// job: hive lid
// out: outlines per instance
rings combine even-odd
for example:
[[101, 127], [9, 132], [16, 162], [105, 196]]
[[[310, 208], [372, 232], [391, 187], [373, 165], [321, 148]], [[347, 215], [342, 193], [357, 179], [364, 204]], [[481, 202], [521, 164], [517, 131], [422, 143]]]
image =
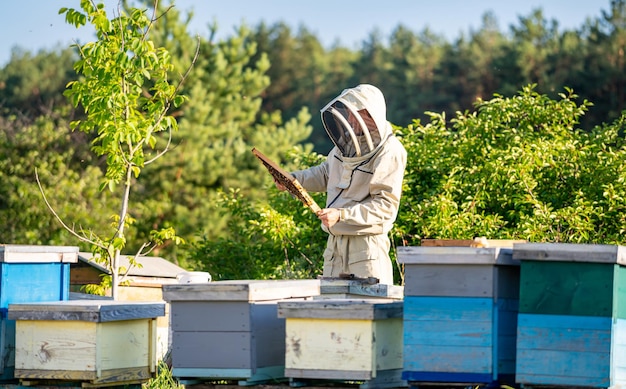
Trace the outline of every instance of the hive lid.
[[77, 262], [78, 258], [78, 247], [72, 246], [57, 246], [35, 245], [27, 245], [10, 244], [6, 245], [0, 245], [0, 262], [11, 263], [48, 263], [52, 262], [71, 263]]
[[276, 300], [292, 298], [299, 298], [315, 296], [320, 294], [320, 280], [228, 280], [194, 284], [178, 284], [166, 285], [162, 286], [164, 300], [169, 301], [257, 301]]
[[402, 299], [404, 296], [404, 286], [381, 284], [369, 284], [353, 280], [329, 279], [320, 278], [320, 291], [321, 295], [328, 294], [358, 295], [354, 297], [376, 297]]
[[165, 315], [165, 302], [135, 302], [108, 300], [70, 300], [68, 301], [40, 302], [32, 303], [9, 304], [8, 313], [9, 320], [63, 320], [97, 322], [104, 322], [139, 319], [154, 318]]
[[283, 301], [278, 301], [278, 318], [336, 319], [371, 320], [398, 318], [403, 317], [403, 301], [399, 300], [383, 299], [369, 299], [333, 299], [311, 300]]
[[601, 244], [584, 244], [562, 243], [528, 243], [513, 246], [513, 258], [517, 260], [561, 261], [578, 262], [615, 263], [623, 265], [626, 264], [626, 255], [624, 246]]
[[[408, 264], [443, 264], [466, 265], [484, 264], [503, 265], [519, 265], [519, 261], [513, 258], [512, 254], [513, 249], [509, 248], [495, 247], [462, 247], [440, 246], [402, 246], [397, 248], [397, 258], [399, 263]], [[519, 245], [522, 246], [527, 243]]]

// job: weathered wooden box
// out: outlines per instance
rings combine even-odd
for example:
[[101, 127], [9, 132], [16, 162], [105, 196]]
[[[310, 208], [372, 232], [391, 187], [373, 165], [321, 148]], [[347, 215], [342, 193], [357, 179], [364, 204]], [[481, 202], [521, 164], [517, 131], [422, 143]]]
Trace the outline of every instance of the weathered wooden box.
[[69, 271], [70, 263], [76, 263], [78, 254], [78, 247], [68, 246], [7, 245], [0, 245], [0, 380], [12, 380], [14, 376], [13, 372], [15, 364], [15, 322], [7, 318], [8, 306], [13, 303], [69, 300]]
[[286, 326], [284, 341], [286, 345], [285, 364], [285, 376], [294, 379], [325, 379], [345, 381], [366, 381], [360, 386], [376, 388], [407, 386], [401, 379], [402, 367], [402, 318], [403, 302], [398, 299], [327, 299], [303, 301], [282, 301], [278, 303], [278, 316], [286, 319]]
[[361, 280], [341, 279], [330, 279], [320, 278], [320, 295], [313, 298], [316, 299], [327, 299], [350, 298], [371, 298], [394, 299], [403, 299], [404, 295], [404, 286], [380, 284], [370, 284]]
[[250, 384], [284, 377], [285, 349], [284, 337], [285, 321], [277, 316], [277, 303], [282, 300], [310, 298], [320, 293], [320, 280], [233, 280], [197, 284], [163, 285], [163, 297], [171, 306], [170, 314], [172, 334], [171, 354], [173, 375], [181, 380], [192, 379], [237, 379]]
[[534, 243], [513, 247], [513, 257], [521, 261], [520, 298], [517, 341], [516, 381], [525, 385], [554, 385], [568, 387], [582, 386], [587, 387], [617, 388], [626, 385], [626, 262], [624, 246], [580, 244]]
[[151, 378], [156, 369], [156, 318], [165, 314], [165, 302], [159, 302], [119, 302], [111, 300], [74, 300], [70, 301], [10, 304], [8, 318], [16, 321], [15, 376], [23, 383], [30, 385], [40, 380], [51, 381], [66, 384], [72, 382], [80, 382], [85, 385], [118, 385], [140, 383]]
[[498, 382], [513, 382], [515, 370], [515, 341], [519, 298], [519, 262], [512, 258], [512, 248], [442, 247], [416, 247], [398, 247], [398, 261], [405, 265], [404, 332], [404, 360], [402, 377], [409, 382], [435, 383], [492, 384]]

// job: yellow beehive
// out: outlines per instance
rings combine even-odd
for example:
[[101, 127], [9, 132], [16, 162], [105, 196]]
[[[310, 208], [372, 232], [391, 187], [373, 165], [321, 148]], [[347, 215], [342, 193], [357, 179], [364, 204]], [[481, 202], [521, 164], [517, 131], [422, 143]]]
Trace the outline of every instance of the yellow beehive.
[[39, 380], [71, 382], [78, 381], [88, 385], [121, 384], [136, 383], [146, 381], [153, 376], [156, 370], [156, 318], [165, 314], [165, 302], [123, 302], [108, 300], [73, 300], [68, 301], [41, 303], [11, 304], [9, 308], [8, 317], [16, 321], [15, 376], [25, 383], [31, 384]]
[[286, 319], [285, 340], [286, 344], [285, 361], [285, 376], [291, 379], [325, 379], [345, 381], [366, 381], [365, 387], [379, 387], [383, 385], [396, 384], [403, 386], [401, 381], [403, 339], [402, 318], [403, 302], [399, 300], [375, 298], [377, 299], [327, 299], [303, 301], [279, 301], [278, 306], [278, 316]]

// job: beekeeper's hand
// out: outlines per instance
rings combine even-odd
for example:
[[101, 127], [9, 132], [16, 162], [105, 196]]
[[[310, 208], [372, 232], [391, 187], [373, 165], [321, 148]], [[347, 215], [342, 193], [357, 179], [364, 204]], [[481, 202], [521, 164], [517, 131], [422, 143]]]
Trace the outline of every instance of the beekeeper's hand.
[[340, 219], [341, 213], [339, 209], [335, 208], [324, 208], [317, 214], [318, 218], [322, 221], [323, 225], [329, 228], [335, 225]]

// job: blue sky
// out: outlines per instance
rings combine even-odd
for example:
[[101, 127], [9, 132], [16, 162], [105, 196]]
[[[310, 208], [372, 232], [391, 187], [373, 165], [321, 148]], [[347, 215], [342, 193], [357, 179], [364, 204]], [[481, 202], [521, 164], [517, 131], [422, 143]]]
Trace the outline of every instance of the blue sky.
[[[255, 25], [262, 20], [269, 24], [282, 21], [291, 26], [295, 32], [300, 25], [305, 26], [327, 46], [338, 40], [343, 44], [354, 48], [376, 28], [386, 37], [400, 24], [416, 32], [428, 27], [433, 33], [442, 34], [451, 41], [472, 29], [480, 28], [482, 15], [491, 10], [498, 20], [501, 31], [507, 32], [510, 25], [518, 25], [519, 16], [528, 16], [534, 9], [541, 8], [546, 19], [556, 19], [561, 29], [571, 29], [580, 27], [587, 17], [600, 17], [602, 10], [609, 11], [610, 0], [390, 0], [383, 1], [363, 0], [314, 0], [176, 0], [175, 5], [182, 10], [194, 9], [194, 16], [191, 27], [193, 33], [207, 34], [207, 23], [215, 19], [219, 24], [218, 36], [230, 35], [234, 28], [243, 23]], [[33, 53], [41, 49], [51, 49], [68, 46], [75, 40], [83, 44], [92, 38], [90, 30], [86, 28], [77, 29], [66, 24], [58, 11], [61, 7], [79, 8], [79, 0], [15, 0], [4, 3], [0, 24], [0, 66], [4, 66], [10, 58], [12, 48], [18, 46]], [[118, 4], [117, 0], [104, 0], [108, 10], [112, 10]]]

